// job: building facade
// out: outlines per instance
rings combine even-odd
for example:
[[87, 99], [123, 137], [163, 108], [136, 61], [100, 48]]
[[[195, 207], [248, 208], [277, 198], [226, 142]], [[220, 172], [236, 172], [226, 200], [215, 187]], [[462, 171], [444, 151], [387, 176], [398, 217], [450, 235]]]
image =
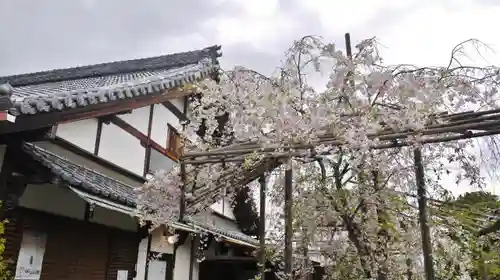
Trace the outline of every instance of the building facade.
[[[177, 243], [170, 242], [167, 228], [151, 229], [140, 225], [135, 217], [136, 196], [133, 189], [144, 183], [147, 175], [159, 170], [166, 170], [176, 164], [181, 152], [178, 129], [181, 121], [187, 118], [187, 103], [191, 94], [185, 86], [202, 79], [213, 78], [218, 70], [219, 46], [214, 46], [199, 50], [150, 58], [108, 63], [5, 77], [0, 77], [0, 84], [9, 84], [12, 88], [10, 115], [15, 116], [15, 122], [0, 122], [0, 135], [2, 166], [0, 174], [1, 199], [4, 203], [1, 214], [7, 218], [5, 259], [11, 259], [10, 268], [16, 279], [177, 279], [205, 279], [195, 256], [199, 250], [204, 250], [208, 259], [246, 255], [259, 245], [256, 239], [246, 235], [239, 229], [228, 201], [218, 202], [206, 212], [166, 226], [175, 229], [180, 237]], [[211, 239], [207, 246], [200, 248], [199, 238]]]

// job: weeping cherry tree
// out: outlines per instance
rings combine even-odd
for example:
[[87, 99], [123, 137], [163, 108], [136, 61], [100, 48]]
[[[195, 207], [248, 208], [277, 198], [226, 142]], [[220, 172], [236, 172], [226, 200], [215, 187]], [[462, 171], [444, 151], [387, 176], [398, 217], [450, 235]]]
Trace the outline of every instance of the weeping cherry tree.
[[[304, 273], [309, 261], [320, 257], [330, 279], [424, 279], [423, 253], [415, 199], [410, 195], [416, 192], [413, 150], [422, 150], [427, 194], [442, 198], [449, 195], [440, 178], [449, 172], [447, 162], [452, 162], [460, 169], [452, 171], [458, 183], [463, 182], [480, 187], [485, 184], [480, 171], [480, 158], [475, 157], [480, 146], [471, 139], [444, 141], [447, 136], [455, 135], [458, 131], [444, 131], [437, 136], [423, 133], [425, 127], [442, 127], [450, 114], [470, 110], [496, 109], [497, 83], [500, 77], [498, 67], [464, 66], [460, 61], [466, 46], [481, 46], [478, 41], [468, 40], [453, 48], [448, 65], [440, 67], [420, 67], [409, 65], [384, 65], [374, 38], [361, 41], [352, 55], [344, 52], [331, 43], [325, 43], [319, 38], [307, 36], [295, 42], [285, 54], [284, 60], [271, 77], [242, 67], [219, 73], [219, 81], [205, 80], [192, 86], [196, 92], [189, 105], [189, 123], [184, 123], [185, 151], [208, 151], [225, 146], [253, 147], [253, 151], [234, 156], [233, 161], [186, 166], [186, 190], [225, 188], [227, 194], [235, 194], [240, 186], [226, 180], [228, 174], [243, 174], [253, 165], [269, 158], [279, 159], [281, 169], [294, 169], [293, 192], [294, 269], [297, 275]], [[436, 279], [466, 279], [471, 263], [473, 234], [452, 216], [431, 215], [430, 222]], [[182, 183], [178, 165], [166, 172], [161, 172], [139, 189], [139, 205], [144, 218], [160, 224], [179, 219], [179, 199]], [[270, 179], [267, 194], [274, 206], [279, 207], [284, 203], [283, 179], [282, 172]], [[203, 198], [201, 202], [187, 208], [187, 216], [202, 211], [218, 200], [220, 192]], [[268, 249], [278, 257], [283, 254], [282, 231], [278, 230], [276, 236], [269, 235]], [[324, 88], [312, 83], [314, 77], [323, 77], [328, 80]], [[280, 229], [284, 225], [279, 216], [273, 222]], [[459, 240], [451, 237], [450, 232], [461, 232]], [[203, 137], [199, 136], [200, 126], [204, 131]], [[226, 116], [222, 126], [220, 116]]]

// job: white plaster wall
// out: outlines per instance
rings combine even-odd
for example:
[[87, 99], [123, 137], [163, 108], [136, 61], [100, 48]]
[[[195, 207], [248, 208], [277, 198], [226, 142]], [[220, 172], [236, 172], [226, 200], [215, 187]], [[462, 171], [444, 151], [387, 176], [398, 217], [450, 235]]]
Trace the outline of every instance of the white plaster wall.
[[152, 124], [151, 139], [160, 145], [165, 148], [167, 147], [168, 124], [172, 125], [175, 129], [179, 127], [179, 119], [171, 112], [161, 104], [156, 104], [154, 108], [153, 119]]
[[61, 138], [89, 152], [93, 153], [94, 151], [97, 132], [98, 123], [97, 119], [87, 119], [85, 120], [75, 121], [75, 122], [59, 124], [56, 130], [56, 136]]
[[184, 98], [175, 98], [177, 99], [173, 99], [169, 101], [178, 109], [182, 112], [183, 112], [184, 108]]
[[145, 135], [147, 135], [148, 130], [149, 120], [150, 106], [146, 106], [141, 108], [135, 109], [130, 113], [119, 115], [117, 116], [138, 130]]
[[[43, 184], [39, 185], [28, 185], [23, 195], [20, 200], [20, 206], [31, 209], [80, 220], [83, 220], [85, 215], [85, 200], [69, 189], [51, 184]], [[137, 231], [137, 224], [132, 217], [122, 213], [96, 206], [94, 212], [91, 222], [130, 231]]]
[[[191, 255], [191, 237], [186, 239], [185, 243], [177, 248], [175, 263], [174, 273], [173, 278], [175, 280], [188, 280], [189, 278], [190, 263]], [[193, 268], [193, 276], [198, 276], [198, 264], [195, 259], [195, 262]], [[193, 277], [193, 280], [199, 279], [197, 277]]]
[[136, 275], [135, 280], [145, 280], [145, 269], [147, 257], [148, 237], [144, 238], [144, 240], [143, 238], [139, 244], [137, 261], [136, 266], [136, 270], [137, 274]]
[[[188, 237], [183, 245], [179, 246], [176, 253], [175, 264], [173, 275], [173, 280], [185, 280], [189, 279], [189, 275], [191, 255], [191, 237]], [[173, 254], [173, 246], [166, 244], [166, 242], [162, 240], [162, 229], [158, 228], [151, 232], [151, 244], [150, 251], [155, 252]], [[147, 246], [147, 237], [140, 242], [139, 247], [138, 260], [136, 265], [137, 275], [136, 280], [144, 280]], [[195, 260], [193, 267], [193, 280], [197, 280], [199, 273], [199, 265]]]
[[193, 278], [191, 279], [196, 280], [200, 279], [199, 278], [199, 265], [198, 260], [197, 262], [195, 258], [193, 265]]
[[149, 166], [150, 170], [149, 171], [153, 174], [158, 171], [167, 171], [169, 170], [177, 163], [163, 154], [159, 152], [154, 149], [151, 149], [150, 161], [150, 165]]
[[235, 220], [235, 217], [231, 206], [231, 202], [227, 199], [221, 199], [221, 200], [217, 202], [210, 207], [213, 211], [223, 216], [232, 220]]
[[101, 135], [101, 139], [98, 156], [109, 161], [140, 176], [143, 176], [145, 157], [145, 148], [141, 144], [139, 140], [114, 124], [110, 123], [111, 124], [103, 124]]
[[170, 254], [173, 254], [174, 250], [174, 249], [173, 245], [169, 244], [163, 236], [163, 234], [164, 230], [167, 236], [168, 236], [167, 230], [160, 227], [151, 232], [152, 237], [151, 240], [151, 246], [150, 250], [154, 252]]

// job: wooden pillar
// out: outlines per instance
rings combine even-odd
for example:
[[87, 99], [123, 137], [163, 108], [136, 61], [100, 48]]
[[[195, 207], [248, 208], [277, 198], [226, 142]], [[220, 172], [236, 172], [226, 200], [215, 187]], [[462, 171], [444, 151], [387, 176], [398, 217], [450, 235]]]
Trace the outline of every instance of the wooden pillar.
[[259, 239], [260, 243], [259, 256], [259, 260], [261, 280], [265, 280], [266, 259], [265, 258], [265, 247], [266, 219], [265, 210], [266, 212], [266, 179], [265, 175], [261, 175], [259, 179], [260, 187], [260, 206], [259, 229]]
[[419, 217], [419, 221], [421, 229], [422, 243], [423, 255], [426, 280], [435, 280], [435, 275], [433, 265], [432, 248], [429, 225], [427, 219], [427, 204], [424, 169], [422, 162], [422, 155], [421, 151], [418, 147], [414, 152], [415, 171], [417, 188], [418, 203]]
[[293, 249], [292, 245], [293, 231], [293, 223], [292, 202], [293, 204], [292, 195], [292, 176], [293, 176], [291, 163], [291, 159], [289, 159], [290, 166], [288, 166], [285, 172], [285, 207], [284, 211], [285, 219], [285, 265], [285, 272], [287, 279], [292, 279], [293, 263]]

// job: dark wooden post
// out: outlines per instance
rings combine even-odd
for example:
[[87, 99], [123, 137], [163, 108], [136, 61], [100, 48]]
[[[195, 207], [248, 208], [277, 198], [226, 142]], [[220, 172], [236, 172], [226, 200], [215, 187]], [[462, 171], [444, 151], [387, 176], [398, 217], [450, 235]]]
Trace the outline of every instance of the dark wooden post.
[[414, 152], [415, 171], [417, 188], [418, 203], [419, 217], [419, 221], [421, 229], [422, 243], [426, 280], [435, 280], [434, 268], [433, 267], [432, 247], [431, 243], [430, 230], [428, 225], [427, 216], [427, 204], [424, 169], [422, 162], [422, 155], [421, 151], [418, 147]]
[[182, 161], [181, 160], [180, 167], [180, 172], [182, 183], [180, 199], [179, 219], [180, 222], [182, 222], [184, 218], [186, 205], [185, 199], [185, 195], [186, 187], [185, 189], [186, 183], [186, 166], [184, 162]]
[[[198, 239], [197, 235], [195, 233], [191, 233], [193, 234], [190, 234], [191, 241], [190, 244], [190, 255], [189, 274], [189, 280], [193, 280], [193, 272], [195, 260], [196, 250]], [[175, 263], [175, 258], [174, 261]]]
[[292, 176], [293, 176], [291, 164], [291, 159], [289, 159], [290, 166], [288, 166], [285, 172], [285, 207], [284, 211], [285, 219], [285, 271], [287, 279], [292, 279], [293, 261], [293, 249], [292, 245], [293, 231], [293, 224], [292, 202], [293, 204], [292, 195]]
[[260, 243], [259, 256], [259, 260], [261, 280], [265, 280], [266, 261], [265, 256], [265, 235], [266, 231], [265, 227], [266, 217], [265, 213], [266, 209], [266, 179], [265, 175], [261, 175], [259, 179], [260, 187], [260, 206], [259, 229], [259, 239]]
[[308, 249], [309, 242], [308, 241], [308, 233], [307, 229], [303, 225], [302, 232], [302, 245], [303, 266], [302, 269], [303, 279], [306, 280], [310, 279], [312, 275], [309, 270], [309, 266]]
[[[347, 56], [351, 61], [352, 59], [352, 50], [350, 33], [345, 33], [345, 40], [346, 52]], [[346, 79], [346, 80], [349, 84], [349, 88], [350, 86], [353, 91], [355, 86], [353, 78], [351, 80], [352, 73], [350, 70], [347, 74]], [[346, 100], [348, 99], [348, 96], [345, 96]]]

